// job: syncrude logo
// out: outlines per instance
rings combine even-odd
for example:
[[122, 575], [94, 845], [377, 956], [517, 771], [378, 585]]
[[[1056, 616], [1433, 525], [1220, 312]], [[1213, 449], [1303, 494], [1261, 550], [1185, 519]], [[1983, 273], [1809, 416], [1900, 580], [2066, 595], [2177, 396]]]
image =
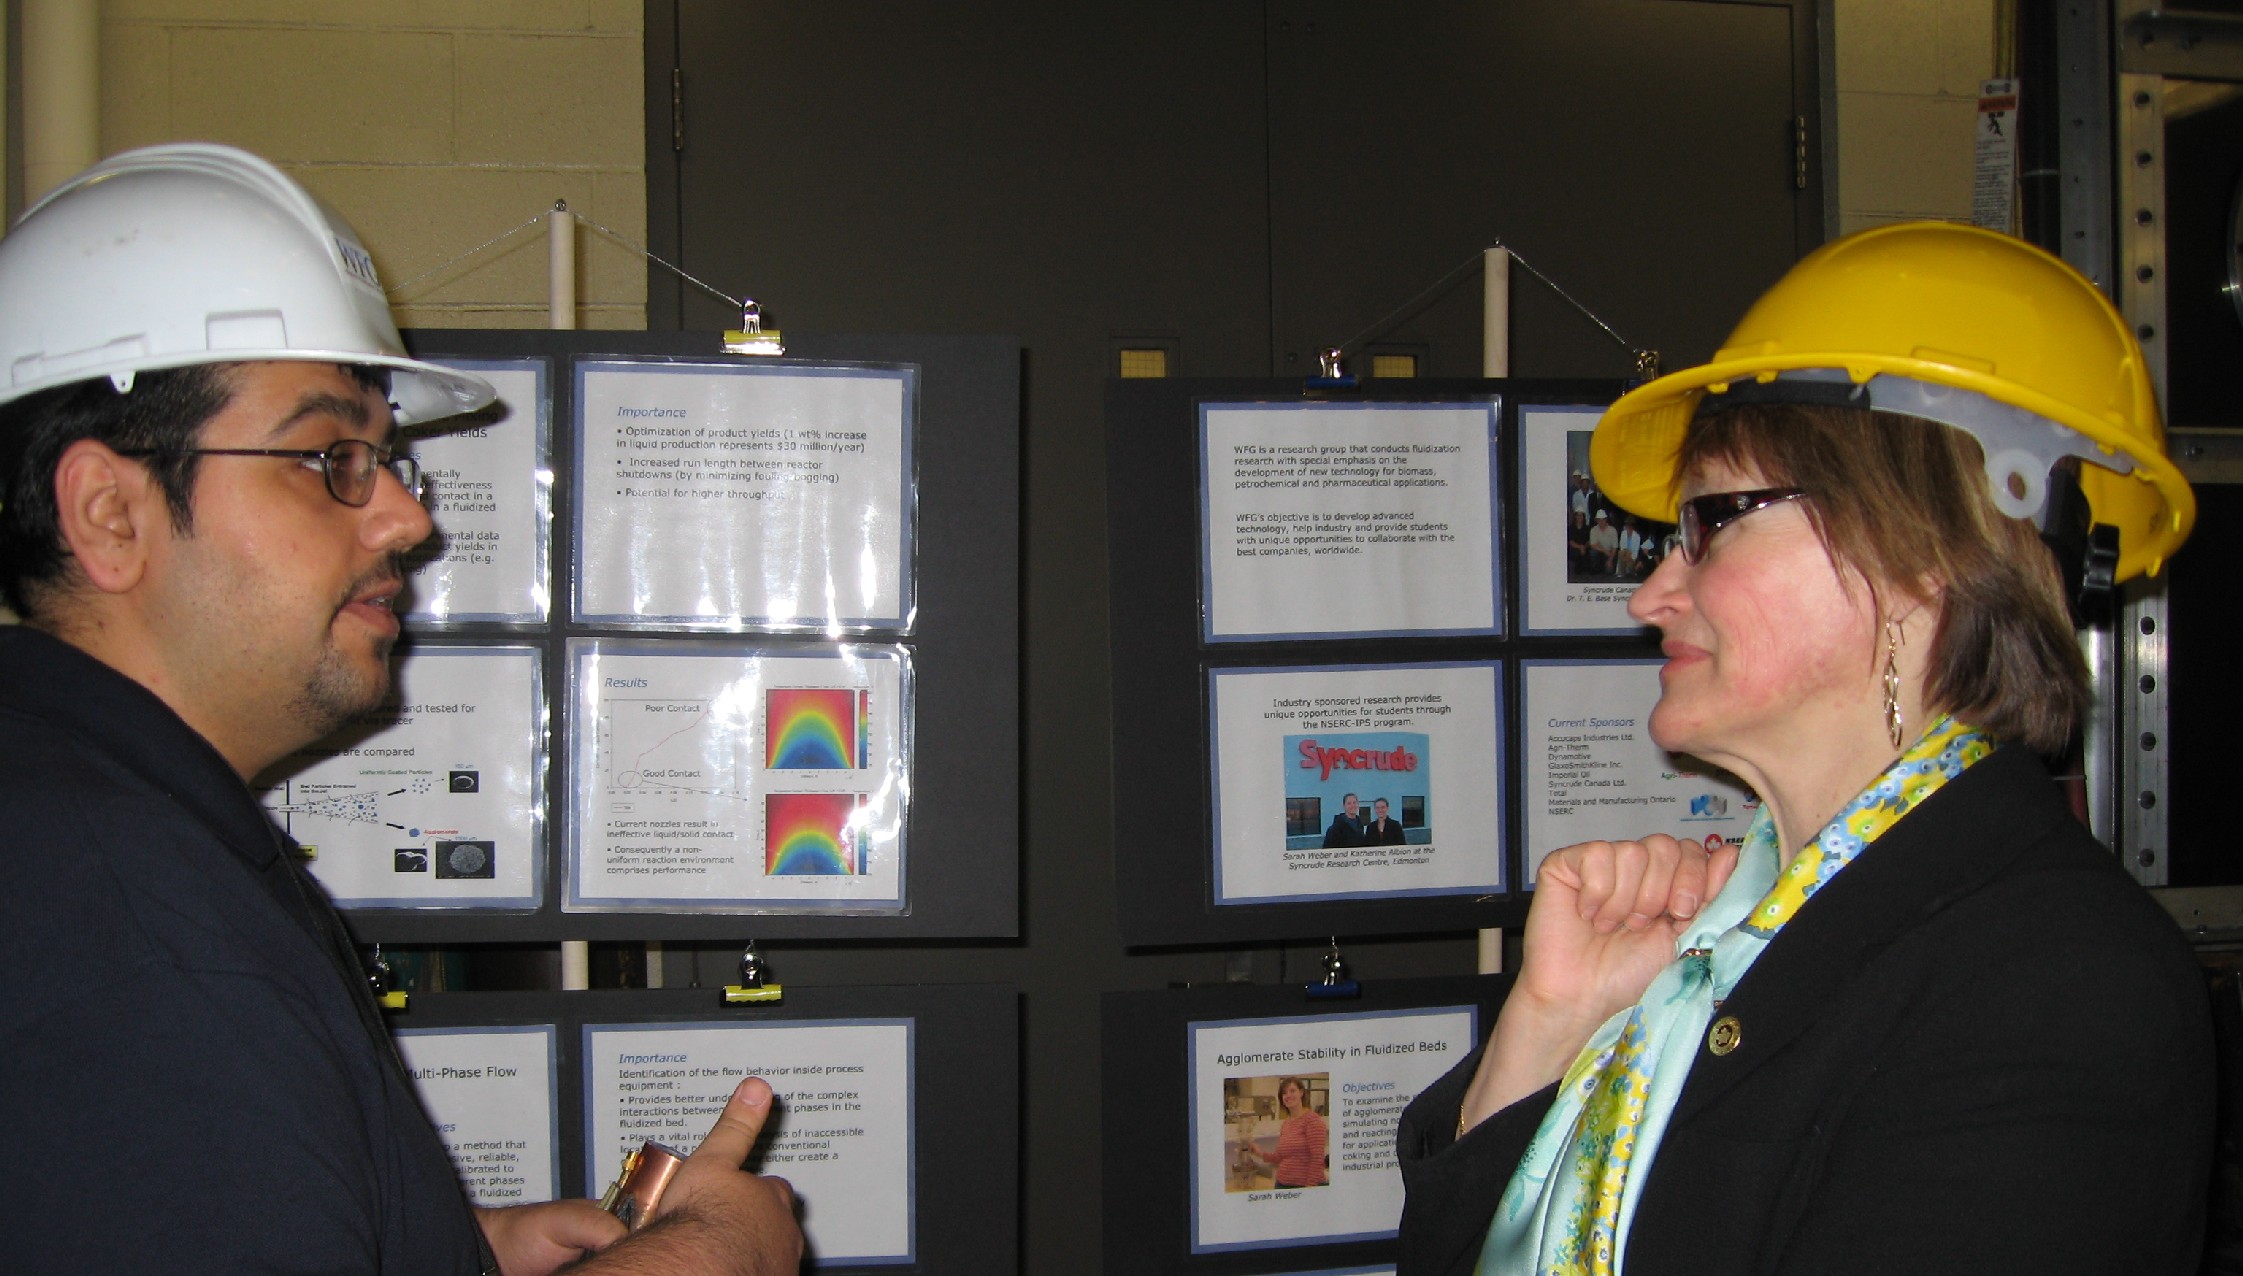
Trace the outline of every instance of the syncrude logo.
[[1404, 772], [1416, 771], [1420, 762], [1417, 756], [1399, 745], [1390, 751], [1322, 747], [1312, 738], [1302, 740], [1299, 745], [1300, 768], [1320, 770], [1320, 780], [1328, 780], [1334, 769]]

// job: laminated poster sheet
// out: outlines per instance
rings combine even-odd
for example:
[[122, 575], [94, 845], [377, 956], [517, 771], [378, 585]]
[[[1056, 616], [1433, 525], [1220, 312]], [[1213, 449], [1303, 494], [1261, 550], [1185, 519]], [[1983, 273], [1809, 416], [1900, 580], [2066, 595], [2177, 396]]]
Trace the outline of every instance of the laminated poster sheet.
[[483, 361], [451, 359], [440, 363], [490, 380], [500, 393], [497, 404], [483, 412], [446, 422], [432, 432], [414, 435], [411, 451], [424, 469], [424, 495], [437, 533], [408, 556], [409, 574], [402, 619], [409, 627], [464, 622], [539, 623], [549, 615], [551, 495], [549, 363], [542, 359]]
[[774, 649], [721, 641], [581, 640], [571, 641], [573, 800], [565, 908], [797, 911], [842, 909], [893, 911], [904, 906], [910, 683], [907, 653], [901, 647], [842, 644]]
[[1472, 1050], [1477, 1041], [1475, 1006], [1460, 1006], [1407, 1011], [1202, 1022], [1189, 1025], [1192, 1253], [1387, 1238], [1397, 1233], [1404, 1192], [1394, 1150], [1400, 1114], [1413, 1098]]
[[393, 1032], [400, 1055], [473, 1203], [486, 1208], [553, 1200], [561, 1197], [558, 1131], [556, 1028], [552, 1025], [426, 1029], [399, 1028]]
[[543, 894], [545, 719], [539, 651], [527, 645], [455, 646], [420, 644], [399, 664], [390, 698], [340, 731], [284, 760], [261, 800], [276, 822], [310, 854], [309, 868], [341, 907], [529, 909], [538, 906]]
[[1220, 669], [1209, 672], [1214, 806], [1214, 902], [1219, 905], [1503, 891], [1504, 887], [1502, 695], [1500, 669], [1495, 662]]
[[1520, 446], [1520, 573], [1523, 583], [1521, 628], [1528, 636], [1635, 632], [1642, 627], [1626, 613], [1628, 601], [1635, 589], [1678, 544], [1674, 525], [1634, 516], [1612, 504], [1596, 486], [1588, 460], [1589, 440], [1603, 407], [1568, 405], [1521, 405], [1518, 411]]
[[577, 619], [618, 626], [776, 631], [909, 630], [913, 619], [912, 544], [915, 502], [912, 454], [917, 375], [916, 367], [616, 361], [580, 361], [577, 370]]
[[1203, 639], [1211, 642], [1413, 634], [1492, 634], [1501, 631], [1499, 560], [1495, 529], [1497, 403], [1491, 401], [1445, 404], [1275, 402], [1200, 405]]
[[1662, 750], [1651, 738], [1647, 721], [1660, 696], [1659, 659], [1607, 661], [1533, 660], [1522, 662], [1522, 749], [1524, 757], [1524, 832], [1528, 879], [1531, 885], [1542, 858], [1555, 849], [1589, 840], [1637, 839], [1656, 832], [1707, 842], [1740, 842], [1758, 810], [1758, 798], [1734, 778], [1699, 761]]
[[687, 1153], [699, 1144], [739, 1080], [751, 1074], [768, 1080], [779, 1098], [749, 1169], [785, 1177], [801, 1202], [803, 1226], [820, 1263], [858, 1265], [911, 1263], [915, 1256], [913, 1020], [898, 1019], [587, 1025], [583, 1030], [587, 1093], [585, 1191], [596, 1196], [615, 1177], [625, 1154], [649, 1139]]

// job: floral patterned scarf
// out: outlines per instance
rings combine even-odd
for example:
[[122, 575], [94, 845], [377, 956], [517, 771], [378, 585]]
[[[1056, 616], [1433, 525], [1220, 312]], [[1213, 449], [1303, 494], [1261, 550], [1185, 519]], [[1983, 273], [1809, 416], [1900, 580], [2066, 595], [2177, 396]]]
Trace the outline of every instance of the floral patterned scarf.
[[1773, 819], [1764, 806], [1747, 834], [1733, 878], [1677, 941], [1677, 959], [1653, 979], [1639, 1003], [1602, 1024], [1575, 1060], [1496, 1208], [1477, 1269], [1479, 1276], [1606, 1276], [1621, 1272], [1636, 1199], [1629, 1185], [1651, 1162], [1712, 1017], [1773, 936], [1827, 882], [1917, 804], [1993, 750], [1991, 739], [1943, 716], [1784, 867]]

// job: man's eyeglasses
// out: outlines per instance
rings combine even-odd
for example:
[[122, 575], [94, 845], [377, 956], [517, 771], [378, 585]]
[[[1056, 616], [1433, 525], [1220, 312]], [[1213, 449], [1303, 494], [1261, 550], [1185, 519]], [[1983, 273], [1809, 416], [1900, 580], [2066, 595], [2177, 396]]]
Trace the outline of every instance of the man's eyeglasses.
[[1707, 543], [1718, 530], [1737, 519], [1776, 504], [1805, 497], [1808, 493], [1798, 488], [1772, 488], [1708, 494], [1681, 503], [1678, 518], [1681, 555], [1685, 563], [1695, 564], [1700, 561]]
[[418, 461], [409, 456], [399, 455], [362, 439], [348, 438], [339, 440], [322, 450], [193, 448], [139, 449], [117, 453], [126, 457], [175, 456], [247, 456], [276, 457], [319, 462], [326, 486], [333, 499], [349, 507], [364, 507], [373, 497], [379, 472], [387, 470], [416, 502], [422, 500], [424, 481]]

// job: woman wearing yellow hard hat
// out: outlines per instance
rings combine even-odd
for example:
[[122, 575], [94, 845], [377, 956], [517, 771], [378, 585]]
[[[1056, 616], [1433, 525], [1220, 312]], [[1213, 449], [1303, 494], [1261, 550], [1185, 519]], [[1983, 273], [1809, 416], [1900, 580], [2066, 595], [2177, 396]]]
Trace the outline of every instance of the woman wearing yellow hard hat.
[[2194, 1272], [2210, 1153], [2212, 1064], [2207, 1008], [2193, 961], [2173, 925], [2074, 818], [2040, 758], [2065, 748], [2091, 696], [2070, 613], [2083, 596], [2161, 566], [2190, 530], [2194, 497], [2167, 456], [2139, 346], [2102, 294], [2058, 260], [2011, 237], [1920, 222], [1848, 236], [1803, 259], [1754, 306], [1712, 361], [1630, 392], [1600, 420], [1590, 451], [1598, 487], [1629, 513], [1679, 524], [1680, 542], [1632, 598], [1631, 615], [1659, 631], [1666, 660], [1650, 730], [1660, 746], [1727, 768], [1759, 794], [1763, 808], [1742, 846], [1709, 850], [1663, 835], [1566, 847], [1544, 859], [1515, 984], [1483, 1049], [1421, 1095], [1403, 1119], [1402, 1273]]

